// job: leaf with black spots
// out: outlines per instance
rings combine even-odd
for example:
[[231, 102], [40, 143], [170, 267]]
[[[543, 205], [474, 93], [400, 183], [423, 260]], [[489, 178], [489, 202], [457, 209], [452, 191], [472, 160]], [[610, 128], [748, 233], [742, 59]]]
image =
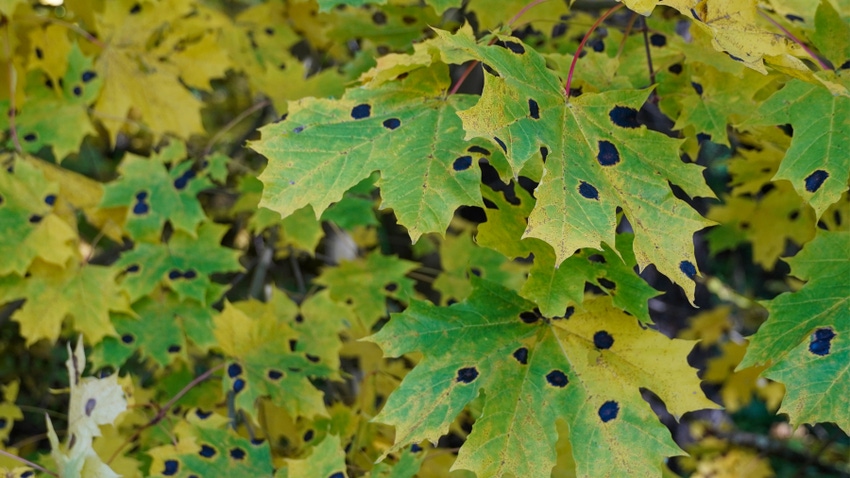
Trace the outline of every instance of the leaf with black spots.
[[[388, 399], [375, 421], [396, 426], [396, 443], [385, 454], [425, 439], [436, 443], [465, 406], [483, 392], [483, 409], [460, 451], [453, 467], [473, 471], [480, 476], [548, 476], [555, 462], [556, 420], [560, 418], [568, 422], [579, 476], [650, 476], [656, 473], [665, 456], [681, 453], [641, 396], [642, 387], [657, 393], [676, 417], [690, 410], [717, 407], [702, 395], [696, 371], [687, 364], [687, 356], [695, 342], [669, 339], [655, 331], [642, 328], [634, 318], [617, 310], [606, 296], [586, 301], [584, 311], [575, 313], [569, 320], [537, 321], [531, 325], [517, 318], [535, 306], [507, 289], [475, 277], [473, 294], [466, 300], [446, 308], [415, 300], [405, 312], [395, 315], [379, 332], [368, 339], [379, 344], [388, 357], [417, 352], [424, 356]], [[613, 339], [597, 339], [603, 347], [596, 347], [594, 338], [602, 329]], [[598, 460], [599, 453], [615, 456], [617, 460]]]
[[850, 402], [850, 339], [850, 298], [847, 287], [850, 276], [850, 232], [844, 231], [822, 231], [795, 256], [786, 260], [790, 265], [792, 275], [808, 282], [798, 291], [781, 294], [766, 304], [769, 314], [768, 319], [751, 339], [748, 350], [738, 369], [759, 364], [769, 365], [762, 376], [784, 383], [787, 391], [779, 412], [788, 414], [792, 424], [833, 422], [846, 431], [850, 431], [850, 418], [847, 413]]

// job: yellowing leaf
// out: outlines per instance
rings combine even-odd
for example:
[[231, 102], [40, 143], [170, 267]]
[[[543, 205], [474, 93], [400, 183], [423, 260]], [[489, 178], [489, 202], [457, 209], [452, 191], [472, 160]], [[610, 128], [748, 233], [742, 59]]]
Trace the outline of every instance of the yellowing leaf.
[[307, 458], [301, 459], [286, 459], [287, 467], [281, 469], [275, 474], [275, 478], [283, 478], [344, 477], [346, 468], [345, 463], [345, 454], [342, 449], [339, 436], [329, 435], [315, 447]]

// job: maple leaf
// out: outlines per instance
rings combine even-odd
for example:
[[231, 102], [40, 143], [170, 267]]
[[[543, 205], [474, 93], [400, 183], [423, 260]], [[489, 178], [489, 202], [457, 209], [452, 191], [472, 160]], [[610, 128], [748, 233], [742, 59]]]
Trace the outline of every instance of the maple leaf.
[[269, 164], [260, 177], [265, 186], [260, 204], [286, 216], [309, 203], [319, 217], [330, 204], [341, 199], [344, 193], [377, 170], [381, 172], [380, 185], [384, 208], [392, 208], [399, 222], [407, 228], [414, 243], [425, 232], [444, 232], [456, 208], [462, 205], [482, 205], [479, 187], [478, 159], [488, 156], [481, 151], [482, 141], [465, 141], [457, 111], [472, 105], [475, 97], [463, 95], [443, 96], [448, 83], [446, 68], [419, 69], [403, 80], [374, 89], [351, 89], [339, 100], [306, 99], [290, 104], [288, 117], [284, 121], [261, 128], [262, 139], [249, 144], [252, 148], [269, 158]]
[[77, 237], [74, 230], [52, 212], [59, 189], [57, 185], [47, 180], [41, 172], [30, 163], [31, 159], [16, 161], [11, 167], [0, 169], [0, 250], [0, 276], [12, 273], [23, 276], [35, 258], [54, 265], [63, 265], [70, 259], [79, 255], [74, 246]]
[[14, 422], [23, 420], [23, 412], [15, 403], [17, 399], [20, 388], [20, 380], [13, 380], [7, 384], [0, 386], [2, 401], [0, 401], [0, 423], [3, 423], [0, 427], [0, 443], [6, 443], [11, 433]]
[[258, 439], [250, 440], [235, 433], [229, 428], [193, 425], [182, 420], [174, 429], [176, 440], [173, 444], [152, 448], [146, 451], [152, 458], [150, 469], [150, 476], [160, 477], [177, 476], [271, 476], [273, 470], [270, 447], [267, 441]]
[[335, 435], [328, 435], [318, 444], [314, 447], [309, 457], [302, 459], [285, 459], [286, 467], [281, 468], [274, 474], [275, 478], [322, 477], [344, 478], [346, 467], [345, 453], [342, 448], [340, 437]]
[[27, 277], [10, 276], [0, 277], [0, 303], [22, 298], [26, 300], [22, 307], [14, 312], [12, 319], [20, 323], [21, 334], [30, 345], [44, 338], [53, 343], [58, 339], [64, 319], [69, 316], [74, 319], [74, 330], [81, 332], [89, 343], [97, 343], [107, 336], [116, 336], [116, 331], [109, 319], [109, 311], [132, 313], [126, 296], [121, 293], [114, 281], [119, 269], [88, 264], [82, 265], [74, 261], [62, 268], [36, 260], [31, 267]]
[[82, 338], [72, 353], [70, 342], [67, 346], [69, 357], [66, 363], [70, 378], [70, 400], [68, 416], [67, 442], [61, 445], [48, 415], [46, 415], [48, 436], [51, 446], [51, 455], [58, 467], [60, 476], [92, 476], [100, 478], [116, 478], [120, 477], [107, 464], [102, 461], [92, 447], [94, 437], [102, 435], [98, 426], [114, 423], [115, 419], [127, 409], [127, 401], [121, 386], [117, 382], [117, 373], [104, 378], [81, 377], [86, 361]]
[[106, 185], [100, 207], [105, 208], [127, 207], [128, 211], [124, 227], [135, 240], [154, 242], [159, 240], [163, 226], [167, 220], [177, 229], [196, 238], [196, 228], [207, 218], [196, 196], [201, 191], [213, 185], [206, 176], [205, 171], [195, 171], [192, 161], [185, 161], [175, 165], [168, 171], [165, 164], [176, 157], [185, 157], [185, 147], [183, 143], [176, 142], [150, 159], [130, 154], [122, 161], [119, 171], [123, 174], [121, 178]]
[[[845, 139], [850, 137], [850, 97], [832, 94], [826, 88], [794, 79], [762, 103], [751, 119], [743, 125], [790, 124], [794, 129], [794, 135], [774, 179], [785, 179], [791, 182], [798, 194], [813, 207], [818, 219], [831, 204], [838, 201], [850, 180], [850, 147]], [[847, 84], [846, 76], [842, 81]]]
[[760, 364], [769, 364], [763, 376], [785, 384], [787, 392], [779, 412], [788, 414], [793, 425], [830, 421], [850, 432], [850, 419], [846, 413], [850, 404], [850, 310], [850, 297], [847, 293], [847, 285], [850, 278], [850, 232], [819, 231], [816, 237], [795, 256], [785, 261], [791, 265], [791, 274], [808, 282], [799, 291], [781, 294], [765, 304], [770, 314], [768, 319], [751, 339], [746, 354], [738, 369]]
[[256, 401], [263, 396], [269, 396], [274, 404], [283, 407], [294, 417], [302, 416], [309, 417], [326, 415], [322, 393], [311, 384], [307, 377], [329, 377], [333, 371], [318, 358], [302, 352], [295, 352], [293, 344], [297, 345], [298, 335], [281, 317], [268, 313], [255, 317], [250, 317], [236, 305], [226, 302], [223, 312], [213, 319], [215, 326], [214, 333], [219, 345], [226, 355], [235, 359], [227, 366], [227, 374], [222, 384], [225, 392], [235, 394], [235, 405], [256, 418]]
[[[701, 393], [695, 371], [688, 366], [686, 357], [695, 342], [668, 339], [654, 331], [642, 329], [634, 319], [612, 307], [609, 298], [601, 297], [585, 302], [585, 310], [567, 319], [547, 319], [533, 312], [534, 304], [495, 284], [473, 278], [474, 293], [465, 301], [446, 308], [415, 300], [404, 313], [394, 315], [388, 324], [368, 340], [378, 343], [388, 357], [418, 351], [425, 356], [390, 397], [375, 421], [396, 426], [396, 443], [384, 455], [408, 443], [426, 440], [436, 442], [466, 405], [484, 391], [484, 408], [452, 467], [471, 470], [482, 476], [547, 476], [555, 462], [556, 419], [568, 422], [579, 476], [651, 476], [659, 472], [662, 458], [680, 452], [641, 396], [640, 387], [656, 392], [675, 416], [694, 409], [717, 407]], [[600, 452], [613, 459], [598, 460]], [[649, 348], [654, 354], [642, 353]]]
[[123, 254], [115, 266], [124, 270], [121, 287], [128, 292], [131, 300], [135, 301], [163, 285], [175, 291], [181, 299], [190, 298], [202, 304], [219, 299], [222, 291], [221, 287], [211, 282], [210, 275], [216, 273], [237, 271], [241, 269], [238, 258], [240, 254], [238, 251], [220, 246], [221, 240], [227, 227], [204, 221], [198, 229], [197, 238], [176, 230], [167, 243], [156, 244], [140, 243], [132, 250]]
[[544, 58], [513, 37], [500, 37], [503, 46], [478, 44], [467, 26], [454, 35], [437, 30], [445, 62], [461, 63], [471, 58], [480, 60], [501, 75], [485, 74], [484, 92], [479, 102], [472, 108], [459, 112], [468, 138], [479, 137], [490, 140], [505, 152], [515, 176], [530, 158], [543, 152], [546, 159], [543, 178], [536, 190], [537, 203], [530, 215], [524, 237], [535, 237], [550, 243], [556, 252], [556, 266], [583, 246], [601, 249], [602, 243], [615, 244], [616, 208], [621, 207], [635, 232], [634, 252], [641, 269], [653, 262], [659, 270], [685, 289], [687, 296], [693, 301], [696, 272], [692, 234], [711, 224], [673, 194], [667, 181], [680, 186], [690, 195], [713, 197], [697, 166], [683, 163], [678, 156], [679, 142], [637, 123], [636, 116], [647, 95], [644, 91], [615, 91], [598, 94], [585, 94], [566, 102], [560, 80], [546, 68]]
[[834, 5], [828, 1], [822, 1], [818, 4], [814, 19], [815, 31], [809, 35], [816, 47], [836, 66], [845, 65], [850, 59], [850, 26], [846, 20], [842, 18]]

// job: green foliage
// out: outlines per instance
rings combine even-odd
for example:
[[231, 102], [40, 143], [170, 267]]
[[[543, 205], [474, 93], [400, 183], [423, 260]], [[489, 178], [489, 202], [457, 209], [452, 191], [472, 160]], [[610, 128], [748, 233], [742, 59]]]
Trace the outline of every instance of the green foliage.
[[501, 476], [720, 476], [748, 466], [754, 475], [833, 476], [850, 472], [850, 373], [850, 193], [850, 10], [845, 1], [624, 0], [608, 11], [573, 10], [569, 1], [147, 0], [41, 2], [0, 0], [0, 145], [0, 473], [95, 477], [188, 476], [362, 477]]

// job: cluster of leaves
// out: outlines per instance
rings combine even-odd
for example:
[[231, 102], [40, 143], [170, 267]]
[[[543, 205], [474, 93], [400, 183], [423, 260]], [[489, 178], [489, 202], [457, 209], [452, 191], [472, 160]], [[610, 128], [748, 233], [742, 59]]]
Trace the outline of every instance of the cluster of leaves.
[[[761, 477], [794, 465], [825, 473], [848, 472], [850, 389], [850, 5], [843, 1], [624, 0], [605, 12], [592, 2], [504, 0], [351, 1], [67, 0], [60, 6], [9, 0], [0, 2], [0, 128], [5, 134], [0, 181], [0, 324], [4, 343], [3, 402], [0, 406], [0, 467], [9, 476], [285, 476], [298, 477], [393, 476], [652, 476], [673, 472], [703, 476], [746, 467]], [[772, 437], [748, 441], [735, 416], [760, 403]], [[801, 428], [794, 440], [825, 440], [818, 456], [786, 444], [789, 426]], [[67, 356], [69, 402], [48, 390], [65, 387], [56, 373]]]

